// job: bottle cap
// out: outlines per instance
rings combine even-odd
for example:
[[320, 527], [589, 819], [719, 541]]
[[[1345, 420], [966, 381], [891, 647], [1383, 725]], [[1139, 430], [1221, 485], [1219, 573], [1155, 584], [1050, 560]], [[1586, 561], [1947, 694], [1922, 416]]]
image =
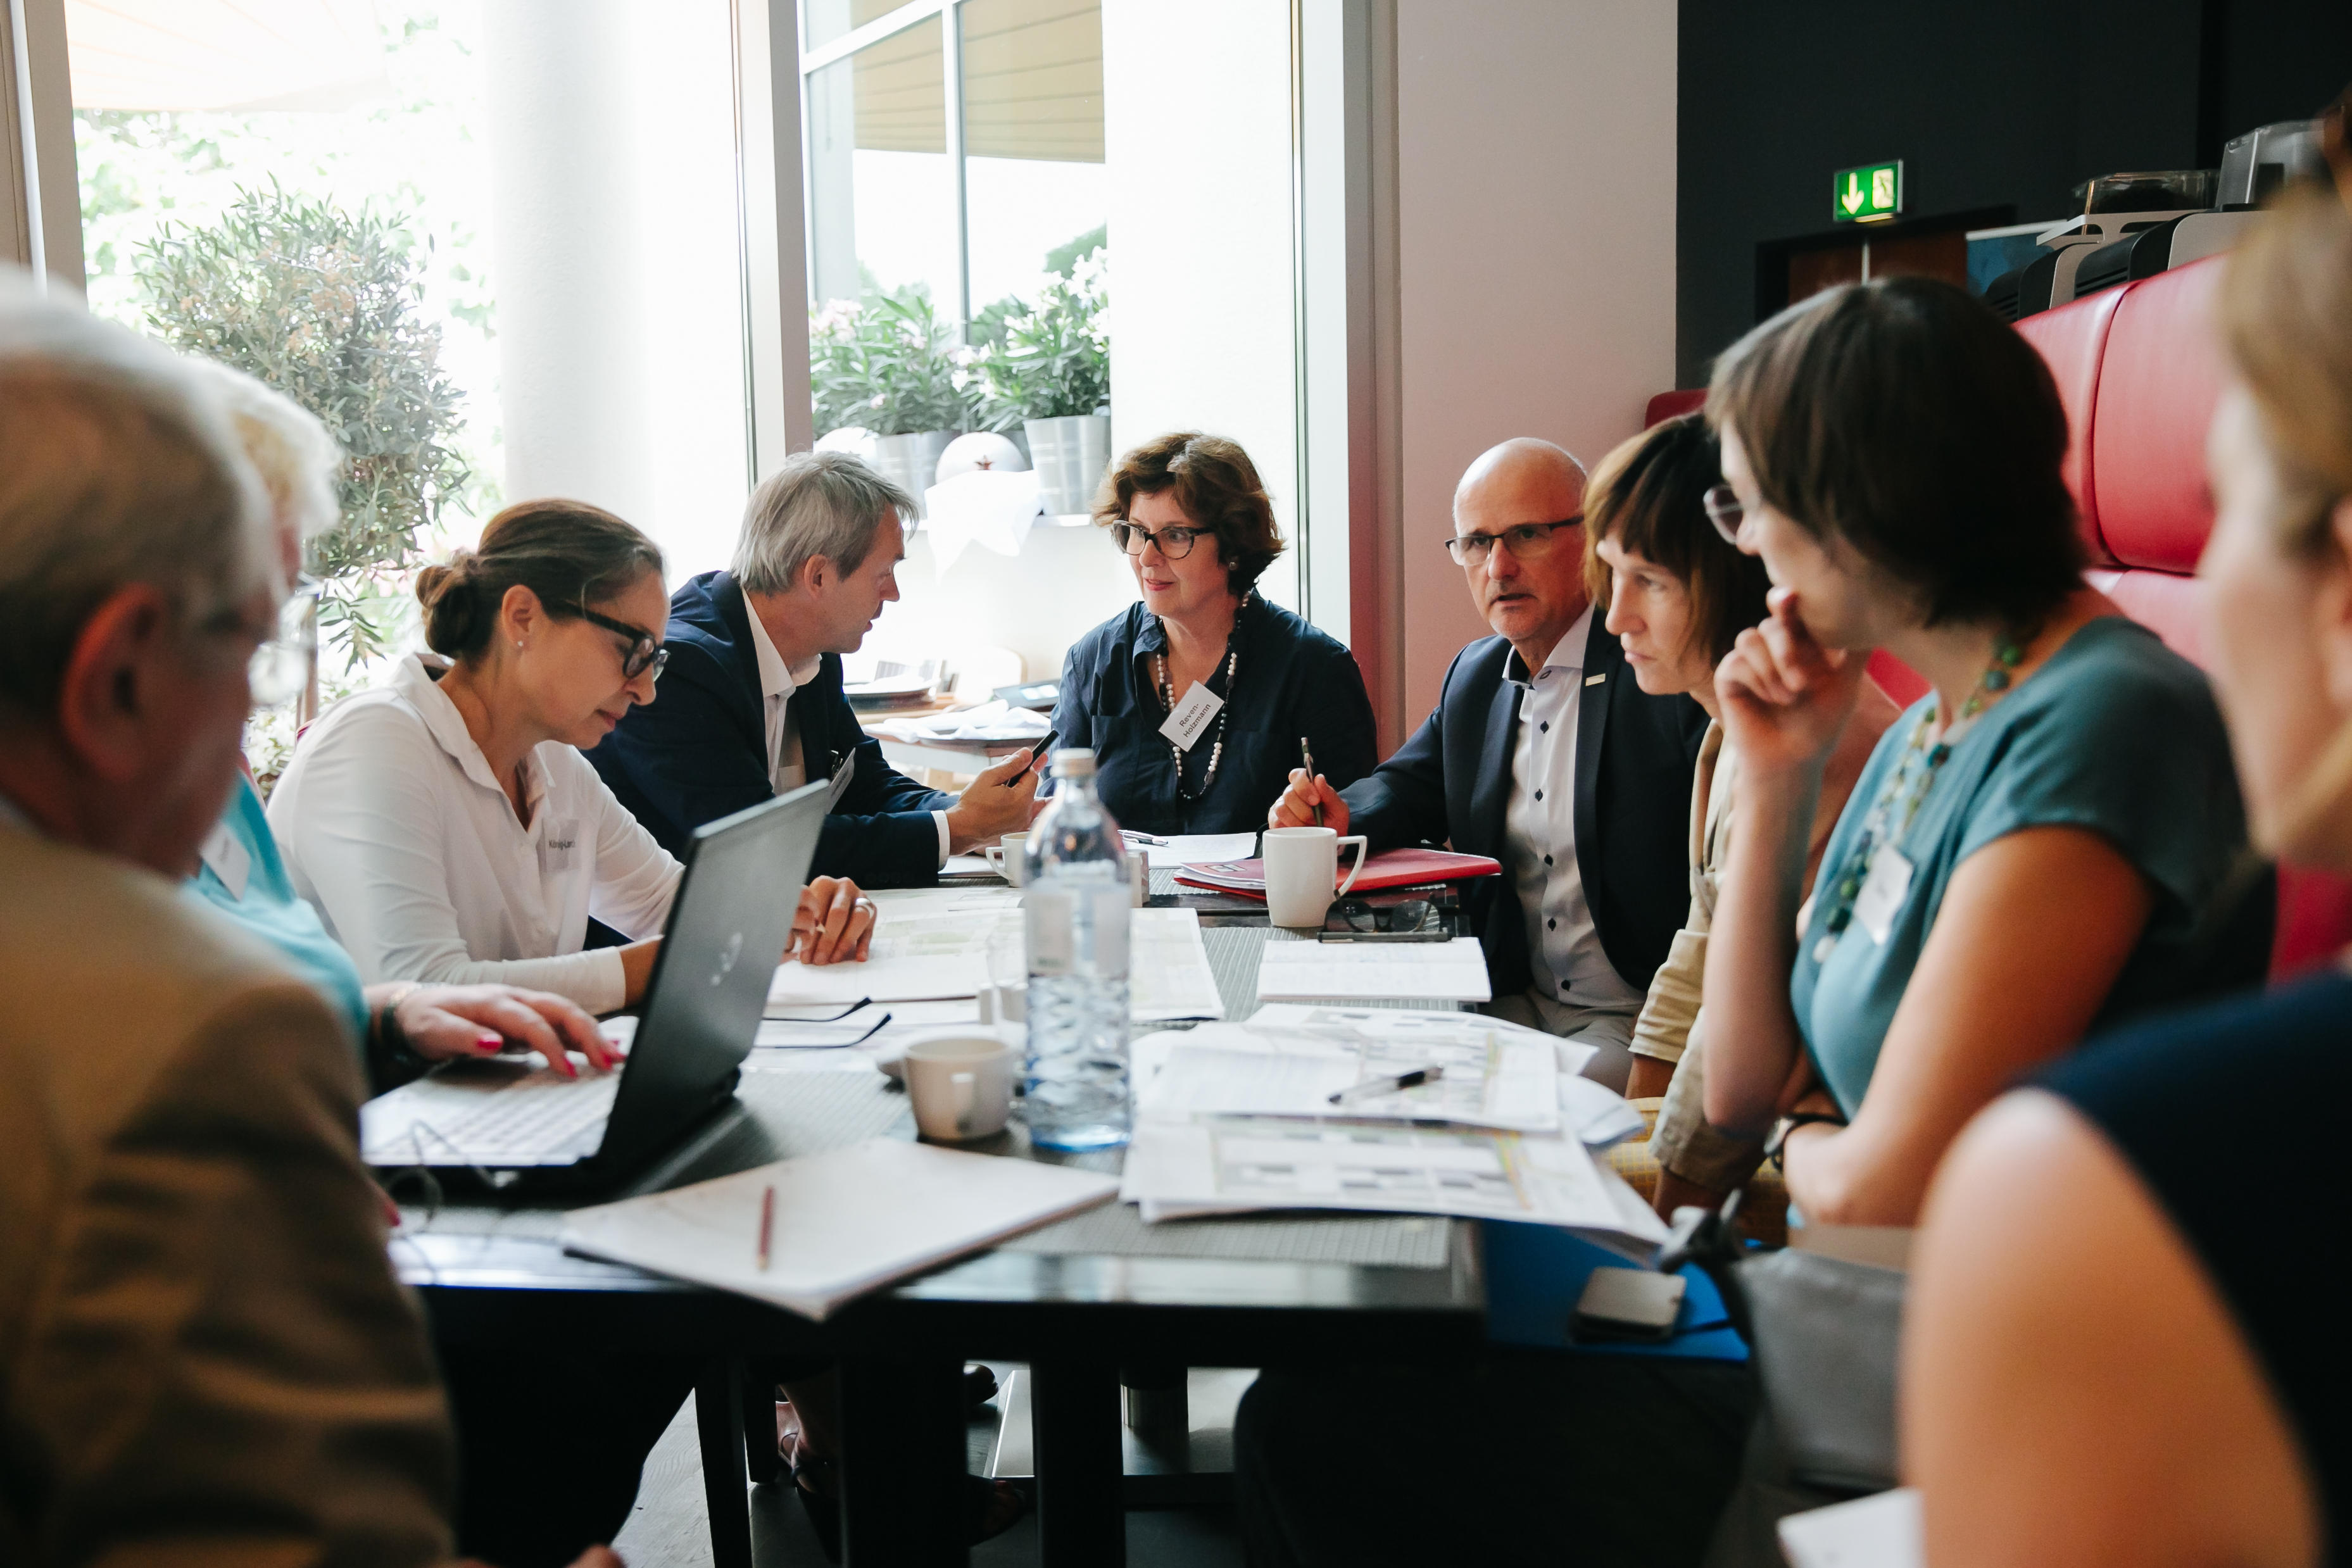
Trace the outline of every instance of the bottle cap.
[[1088, 747], [1056, 748], [1053, 755], [1051, 771], [1054, 778], [1092, 778], [1096, 772], [1096, 753]]

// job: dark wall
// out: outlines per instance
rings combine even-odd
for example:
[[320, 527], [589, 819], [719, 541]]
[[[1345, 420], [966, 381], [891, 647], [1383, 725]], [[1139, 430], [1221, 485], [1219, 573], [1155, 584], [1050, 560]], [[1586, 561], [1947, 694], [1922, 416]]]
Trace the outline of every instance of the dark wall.
[[1755, 322], [1755, 246], [1830, 227], [1830, 174], [1835, 168], [1896, 157], [1906, 160], [1908, 216], [2013, 204], [2021, 221], [2063, 217], [2074, 208], [2069, 188], [2095, 173], [2212, 165], [2225, 137], [2272, 120], [2311, 114], [2352, 78], [2352, 2], [2321, 0], [1680, 0], [1677, 384], [1702, 385], [1712, 358]]

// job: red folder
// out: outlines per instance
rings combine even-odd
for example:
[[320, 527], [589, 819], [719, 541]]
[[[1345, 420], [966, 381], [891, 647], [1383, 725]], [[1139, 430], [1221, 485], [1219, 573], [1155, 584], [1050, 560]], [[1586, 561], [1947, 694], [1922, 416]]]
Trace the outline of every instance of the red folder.
[[[1463, 881], [1501, 874], [1501, 865], [1492, 858], [1423, 849], [1402, 849], [1371, 855], [1349, 892], [1354, 893]], [[1180, 866], [1175, 876], [1180, 883], [1264, 898], [1265, 888], [1263, 859], [1250, 859]], [[1340, 881], [1349, 859], [1343, 853]]]

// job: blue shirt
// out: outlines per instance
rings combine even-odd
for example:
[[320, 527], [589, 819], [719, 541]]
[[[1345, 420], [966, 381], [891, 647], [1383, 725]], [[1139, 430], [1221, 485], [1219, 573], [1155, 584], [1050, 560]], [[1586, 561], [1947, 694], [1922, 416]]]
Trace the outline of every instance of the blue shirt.
[[[2227, 735], [2203, 674], [2144, 627], [2120, 616], [2091, 621], [1959, 737], [1897, 846], [1915, 870], [1882, 945], [1854, 918], [1822, 964], [1813, 955], [1829, 925], [1835, 883], [1933, 694], [1924, 697], [1882, 737], [1830, 839], [1791, 980], [1793, 1008], [1816, 1067], [1849, 1118], [1864, 1101], [1885, 1035], [1956, 870], [1974, 852], [2005, 836], [2035, 826], [2068, 826], [2095, 831], [2140, 873], [2156, 895], [2150, 920], [2096, 1019], [2095, 1028], [2160, 1003], [2259, 978], [2260, 942], [2204, 943], [2200, 925], [2247, 838]], [[2241, 913], [2267, 927], [2269, 910], [2254, 904]]]
[[[1231, 685], [1222, 659], [1207, 687], [1227, 704], [1182, 758], [1183, 793], [1199, 800], [1181, 799], [1174, 747], [1159, 729], [1170, 716], [1157, 687], [1156, 660], [1168, 647], [1161, 623], [1139, 602], [1084, 635], [1067, 654], [1053, 722], [1059, 747], [1089, 747], [1096, 750], [1097, 795], [1121, 827], [1155, 835], [1259, 831], [1300, 759], [1304, 737], [1318, 768], [1336, 789], [1370, 774], [1378, 760], [1375, 723], [1360, 669], [1347, 647], [1292, 612], [1253, 592], [1237, 612], [1226, 652], [1234, 661]], [[1204, 784], [1213, 755], [1218, 758], [1214, 778]]]
[[279, 950], [324, 994], [348, 1025], [355, 1048], [367, 1038], [367, 1007], [357, 968], [347, 953], [327, 933], [316, 910], [294, 891], [285, 863], [268, 824], [263, 803], [250, 782], [239, 778], [220, 821], [249, 856], [249, 872], [241, 897], [233, 893], [209, 865], [203, 866], [183, 885], [186, 896], [207, 903]]

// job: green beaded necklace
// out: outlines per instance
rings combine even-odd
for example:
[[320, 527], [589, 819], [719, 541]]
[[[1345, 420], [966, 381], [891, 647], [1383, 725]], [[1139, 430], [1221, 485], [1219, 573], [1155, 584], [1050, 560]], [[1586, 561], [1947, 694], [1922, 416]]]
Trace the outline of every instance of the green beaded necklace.
[[1813, 946], [1814, 964], [1825, 964], [1852, 921], [1858, 898], [1866, 883], [1879, 846], [1900, 840], [1908, 830], [1957, 741], [1988, 706], [2012, 686], [2015, 672], [2041, 629], [2037, 626], [2021, 633], [2001, 635], [1996, 643], [1991, 661], [1958, 715], [1932, 746], [1926, 741], [1932, 715], [1923, 712], [1913, 727], [1903, 755], [1874, 804], [1854, 847], [1831, 883], [1832, 903], [1827, 917], [1826, 932]]

